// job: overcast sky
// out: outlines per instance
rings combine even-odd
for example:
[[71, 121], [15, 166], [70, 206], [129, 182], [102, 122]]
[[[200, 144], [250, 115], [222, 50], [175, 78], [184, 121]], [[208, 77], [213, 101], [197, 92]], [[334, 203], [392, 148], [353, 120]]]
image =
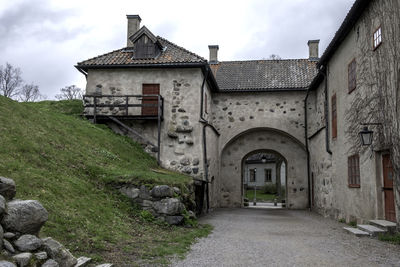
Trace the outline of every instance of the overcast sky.
[[354, 1], [354, 0], [228, 0], [203, 0], [199, 1], [179, 0], [160, 1], [156, 0], [114, 0], [110, 1], [88, 0], [0, 0], [0, 66], [8, 62], [22, 70], [24, 82], [38, 84], [41, 90], [50, 100], [62, 87], [74, 84], [82, 88], [86, 86], [85, 77], [73, 67], [77, 62], [124, 47], [126, 43], [126, 14], [139, 14], [142, 19], [141, 25], [146, 25], [152, 32], [208, 59], [208, 44], [219, 44], [219, 61], [258, 59], [268, 58], [272, 54], [277, 54], [284, 58], [308, 58], [307, 40], [320, 39], [320, 55], [329, 43]]

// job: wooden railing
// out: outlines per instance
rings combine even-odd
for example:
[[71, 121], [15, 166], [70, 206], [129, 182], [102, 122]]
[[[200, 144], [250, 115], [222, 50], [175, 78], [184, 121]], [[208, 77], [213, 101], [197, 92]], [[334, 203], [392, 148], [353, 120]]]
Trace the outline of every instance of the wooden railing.
[[86, 117], [93, 117], [95, 123], [98, 117], [106, 117], [110, 116], [142, 119], [156, 119], [160, 116], [163, 120], [163, 112], [164, 100], [162, 96], [157, 94], [151, 94], [147, 95], [84, 95], [83, 98]]

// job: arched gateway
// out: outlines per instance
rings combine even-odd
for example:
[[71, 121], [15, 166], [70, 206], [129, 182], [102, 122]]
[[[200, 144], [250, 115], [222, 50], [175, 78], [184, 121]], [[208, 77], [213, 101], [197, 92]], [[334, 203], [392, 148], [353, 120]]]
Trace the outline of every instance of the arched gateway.
[[274, 129], [266, 128], [256, 128], [241, 133], [233, 138], [226, 144], [221, 153], [220, 182], [220, 190], [221, 190], [219, 202], [221, 207], [241, 207], [243, 203], [243, 161], [248, 155], [253, 154], [258, 151], [272, 151], [279, 154], [285, 160], [286, 170], [287, 192], [286, 197], [287, 207], [291, 209], [303, 209], [307, 207], [308, 203], [307, 161], [307, 157], [304, 145], [295, 138], [288, 134]]

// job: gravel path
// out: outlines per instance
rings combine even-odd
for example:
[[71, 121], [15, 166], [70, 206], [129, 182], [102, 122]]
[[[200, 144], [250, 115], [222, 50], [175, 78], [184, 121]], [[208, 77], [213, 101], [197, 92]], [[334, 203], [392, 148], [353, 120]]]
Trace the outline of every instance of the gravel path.
[[200, 219], [200, 223], [208, 223], [214, 226], [214, 231], [209, 237], [202, 239], [192, 246], [192, 250], [183, 261], [175, 261], [172, 266], [275, 266], [400, 266], [400, 247], [368, 237], [356, 237], [342, 230], [343, 224], [307, 211], [276, 210], [258, 209], [219, 209]]

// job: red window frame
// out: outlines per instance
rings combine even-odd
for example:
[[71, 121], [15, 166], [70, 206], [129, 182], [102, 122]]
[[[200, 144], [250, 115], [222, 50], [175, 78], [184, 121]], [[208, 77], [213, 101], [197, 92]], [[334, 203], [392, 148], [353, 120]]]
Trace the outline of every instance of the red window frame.
[[360, 188], [360, 169], [359, 158], [359, 154], [356, 154], [349, 157], [348, 158], [348, 186], [351, 188]]

